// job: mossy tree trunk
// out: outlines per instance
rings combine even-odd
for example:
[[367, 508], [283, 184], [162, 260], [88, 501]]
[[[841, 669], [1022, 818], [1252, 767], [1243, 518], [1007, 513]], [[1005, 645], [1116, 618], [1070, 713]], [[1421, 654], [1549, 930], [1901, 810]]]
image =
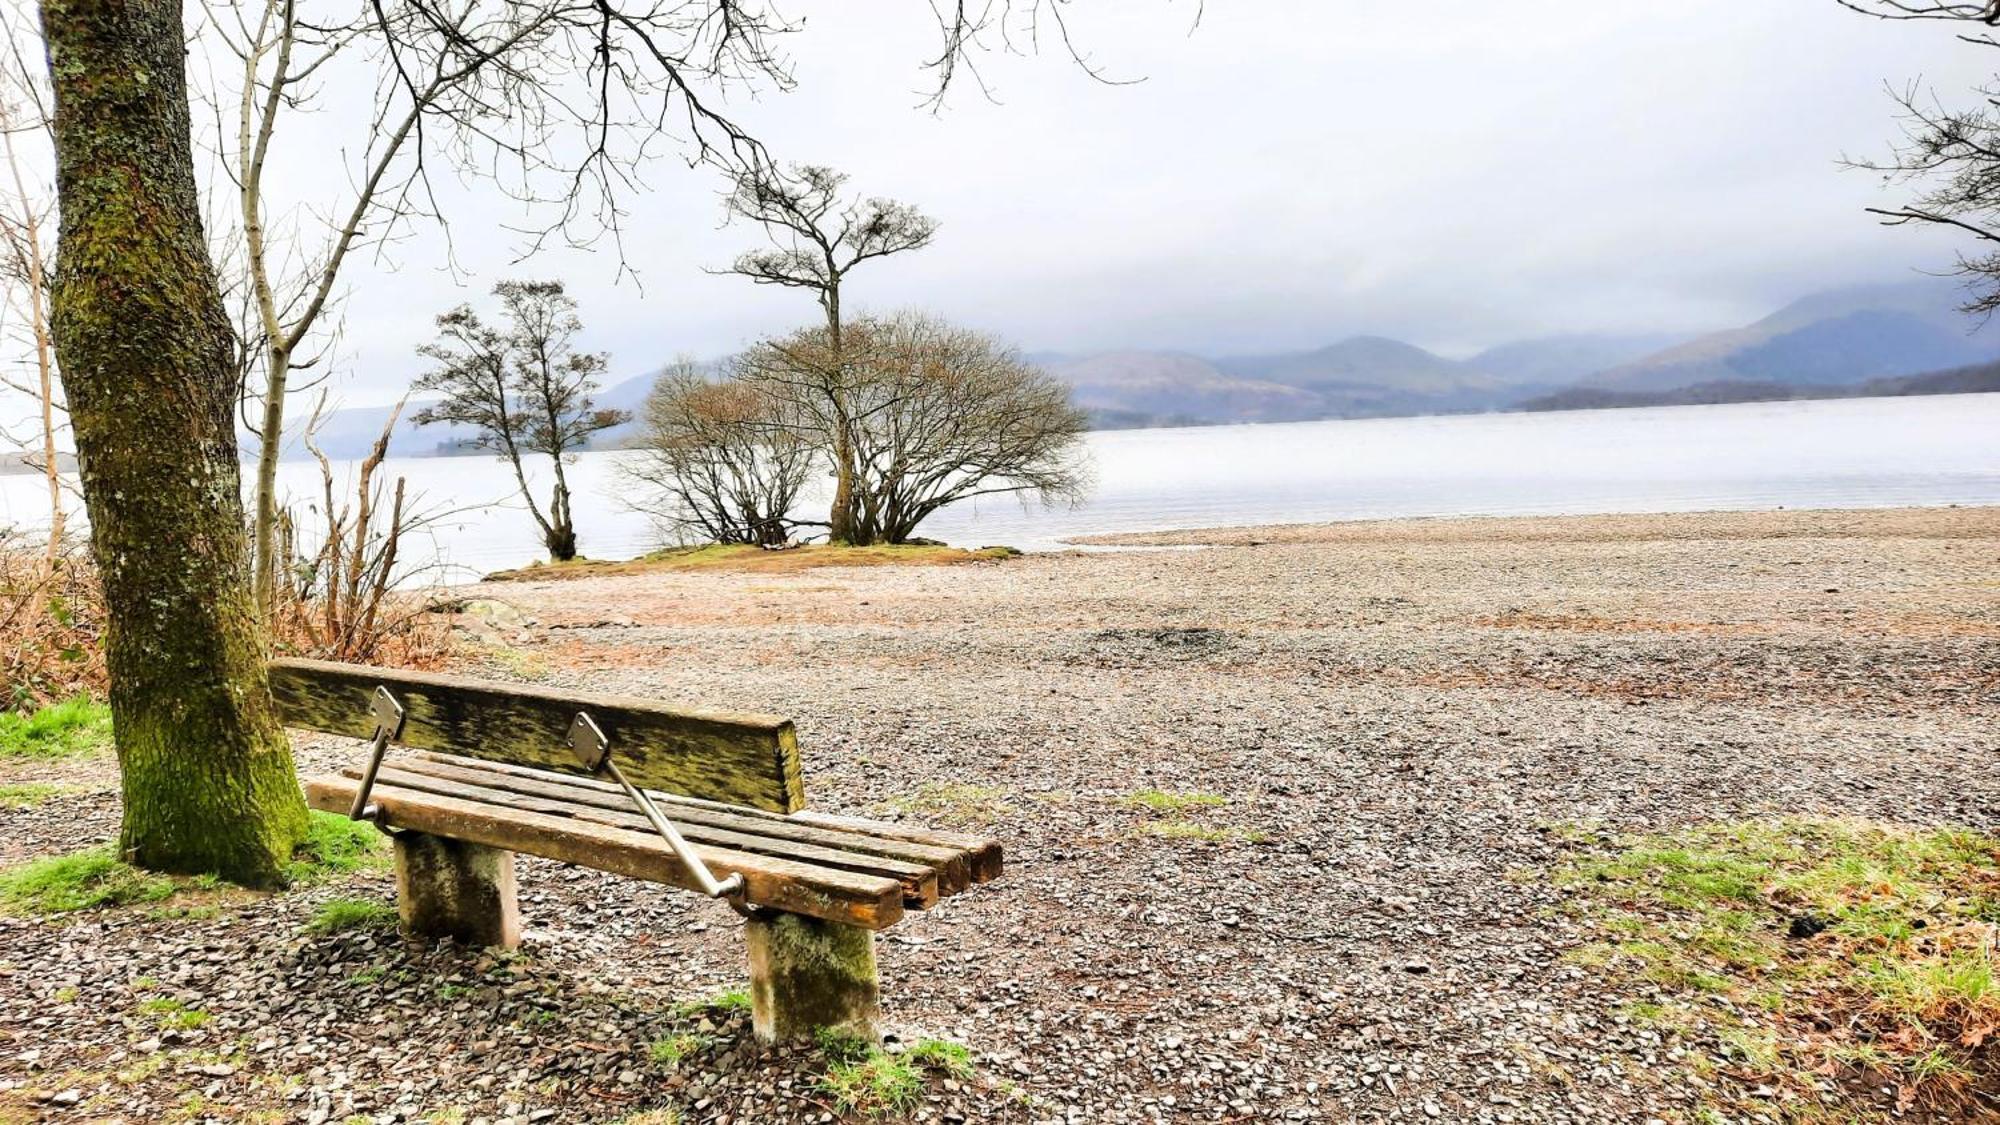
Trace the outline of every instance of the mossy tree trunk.
[[233, 411], [238, 397], [230, 327], [207, 252], [193, 171], [180, 0], [44, 0], [41, 17], [53, 78], [60, 228], [52, 305], [57, 360], [70, 408], [96, 559], [102, 573], [107, 612], [106, 648], [123, 794], [122, 850], [137, 864], [166, 872], [213, 872], [250, 885], [276, 883], [307, 822], [288, 743], [270, 699], [250, 588]]

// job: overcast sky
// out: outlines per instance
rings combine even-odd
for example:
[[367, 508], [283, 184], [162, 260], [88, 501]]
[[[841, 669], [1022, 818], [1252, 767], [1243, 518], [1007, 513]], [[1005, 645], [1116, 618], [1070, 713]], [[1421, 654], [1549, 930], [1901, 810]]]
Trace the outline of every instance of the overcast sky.
[[[1838, 167], [1841, 155], [1880, 153], [1895, 131], [1884, 83], [1923, 79], [1950, 99], [1991, 74], [1992, 55], [1955, 43], [1943, 25], [1870, 21], [1826, 0], [1676, 0], [1675, 4], [1466, 0], [1210, 0], [1197, 29], [1192, 0], [1080, 0], [1075, 34], [1108, 74], [1142, 83], [1098, 85], [1058, 54], [987, 59], [996, 105], [967, 85], [938, 116], [917, 106], [936, 32], [923, 0], [856, 3], [815, 0], [786, 6], [808, 26], [788, 41], [799, 88], [731, 102], [783, 159], [828, 163], [852, 174], [855, 189], [913, 202], [942, 221], [936, 245], [916, 255], [866, 266], [853, 277], [848, 303], [873, 310], [920, 304], [1036, 350], [1183, 349], [1207, 354], [1300, 349], [1362, 332], [1395, 336], [1454, 354], [1518, 338], [1557, 333], [1695, 331], [1740, 324], [1814, 288], [1906, 277], [1950, 263], [1951, 239], [1876, 226], [1861, 209], [1888, 199], [1876, 178]], [[475, 183], [453, 199], [460, 279], [443, 269], [442, 241], [426, 235], [398, 247], [392, 263], [358, 260], [348, 272], [341, 382], [349, 406], [392, 399], [419, 369], [432, 315], [507, 276], [560, 276], [582, 300], [589, 345], [612, 352], [614, 380], [649, 370], [681, 352], [711, 357], [813, 317], [809, 296], [704, 273], [758, 239], [751, 229], [722, 227], [716, 174], [667, 159], [648, 169], [649, 193], [633, 198], [625, 250], [643, 285], [619, 280], [609, 247], [512, 263], [514, 209]], [[343, 200], [337, 166], [350, 118], [335, 111], [278, 140], [283, 194], [324, 207]]]

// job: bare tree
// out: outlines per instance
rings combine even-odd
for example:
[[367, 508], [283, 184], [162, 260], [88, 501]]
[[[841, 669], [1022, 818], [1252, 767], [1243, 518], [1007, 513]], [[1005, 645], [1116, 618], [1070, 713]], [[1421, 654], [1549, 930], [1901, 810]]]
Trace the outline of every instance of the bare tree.
[[[1904, 136], [1885, 159], [1849, 160], [1850, 166], [1882, 175], [1887, 182], [1915, 186], [1915, 196], [1903, 206], [1869, 209], [1888, 225], [1930, 225], [1961, 231], [1986, 250], [1961, 254], [1958, 269], [1969, 289], [1966, 311], [1985, 316], [2000, 310], [2000, 76], [1974, 91], [1972, 103], [1963, 108], [1949, 108], [1918, 83], [1892, 90]], [[1988, 0], [1972, 3], [1935, 2], [1931, 0], [1838, 0], [1846, 8], [1881, 19], [1942, 21], [1967, 27], [1956, 36], [1964, 43], [2000, 49], [2000, 36], [1990, 29], [2000, 22], [2000, 3]]]
[[7, 305], [24, 334], [33, 365], [33, 378], [23, 381], [0, 373], [0, 383], [35, 400], [39, 414], [39, 450], [28, 457], [45, 474], [50, 510], [47, 555], [52, 562], [62, 554], [66, 515], [59, 440], [59, 418], [64, 412], [57, 386], [53, 335], [50, 327], [47, 234], [54, 201], [52, 188], [33, 181], [20, 146], [24, 138], [44, 145], [51, 142], [44, 84], [22, 55], [19, 33], [10, 16], [0, 15], [0, 36], [9, 55], [0, 71], [0, 154], [6, 162], [8, 196], [0, 216], [0, 268], [7, 279]]
[[684, 542], [692, 537], [711, 542], [782, 546], [800, 525], [791, 514], [818, 457], [817, 446], [789, 403], [758, 384], [732, 377], [716, 383], [683, 361], [661, 375], [645, 402], [637, 457], [624, 471], [641, 490], [634, 506], [653, 515], [664, 533]]
[[[121, 775], [121, 851], [136, 864], [165, 871], [210, 872], [253, 885], [279, 883], [309, 820], [271, 697], [245, 537], [234, 416], [243, 388], [235, 337], [204, 237], [187, 88], [185, 14], [179, 0], [42, 0], [39, 10], [51, 81], [60, 231], [49, 309], [56, 359], [68, 403], [104, 600], [108, 680]], [[790, 83], [768, 40], [786, 26], [755, 0], [515, 0], [450, 6], [441, 0], [368, 0], [372, 40], [388, 91], [420, 91], [426, 52], [492, 53], [457, 17], [467, 14], [516, 27], [530, 11], [548, 11], [539, 34], [485, 75], [469, 102], [490, 112], [435, 137], [419, 119], [402, 214], [437, 213], [428, 177], [433, 164], [481, 171], [555, 207], [536, 239], [575, 236], [577, 222], [616, 232], [628, 174], [663, 141], [691, 147], [696, 158], [760, 159], [754, 140], [710, 107], [720, 83], [745, 78]], [[943, 17], [948, 62], [972, 50], [964, 4]], [[985, 10], [1043, 9], [1059, 0], [997, 0]]]
[[[852, 324], [839, 360], [847, 385], [846, 414], [856, 467], [850, 543], [907, 542], [925, 519], [947, 505], [980, 496], [1009, 495], [1051, 503], [1076, 500], [1088, 484], [1080, 448], [1088, 416], [1071, 402], [1068, 386], [1030, 364], [997, 339], [922, 314], [906, 313], [887, 320], [867, 319]], [[742, 360], [741, 378], [796, 406], [796, 417], [817, 424], [822, 442], [831, 443], [820, 388], [831, 356], [823, 329], [811, 329], [751, 350]]]
[[[441, 339], [418, 350], [438, 365], [414, 383], [413, 392], [440, 392], [443, 399], [418, 411], [413, 420], [420, 426], [441, 423], [467, 425], [478, 431], [474, 442], [507, 460], [553, 560], [566, 561], [577, 556], [577, 542], [566, 465], [596, 433], [630, 420], [627, 411], [597, 409], [591, 397], [608, 362], [606, 354], [576, 351], [575, 341], [582, 328], [575, 304], [559, 281], [504, 281], [495, 286], [507, 324], [505, 330], [487, 325], [470, 306], [461, 305], [437, 318]], [[554, 478], [546, 508], [537, 502], [523, 459], [535, 453], [548, 457]]]
[[841, 361], [843, 344], [842, 287], [848, 273], [863, 262], [927, 246], [935, 236], [937, 223], [909, 205], [882, 198], [841, 199], [847, 176], [824, 166], [798, 165], [787, 175], [763, 166], [740, 173], [725, 201], [729, 214], [761, 224], [772, 246], [740, 255], [728, 270], [757, 282], [812, 291], [823, 312], [828, 356], [810, 369], [819, 374], [815, 389], [831, 440], [828, 452], [836, 480], [829, 520], [831, 540], [838, 542], [854, 541], [856, 516], [854, 481], [857, 470], [849, 372]]

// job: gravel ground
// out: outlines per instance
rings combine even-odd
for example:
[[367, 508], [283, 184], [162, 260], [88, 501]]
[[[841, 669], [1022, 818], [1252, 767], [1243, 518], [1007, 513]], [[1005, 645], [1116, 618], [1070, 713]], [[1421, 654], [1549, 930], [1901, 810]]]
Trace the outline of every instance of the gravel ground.
[[[703, 572], [487, 585], [464, 592], [519, 608], [487, 673], [794, 716], [816, 807], [988, 830], [1007, 842], [1009, 874], [888, 931], [881, 949], [886, 1017], [899, 1042], [942, 1036], [974, 1050], [978, 1077], [931, 1080], [918, 1121], [1684, 1121], [1703, 1092], [1671, 1064], [1680, 1045], [1619, 1015], [1645, 988], [1587, 973], [1561, 957], [1584, 940], [1539, 875], [1571, 852], [1569, 825], [1616, 833], [1759, 813], [1827, 813], [2000, 827], [2000, 508], [1395, 522], [1119, 538], [1204, 548], [1038, 556], [971, 566], [817, 570], [793, 576]], [[740, 935], [727, 909], [658, 888], [524, 860], [525, 951], [517, 958], [407, 946], [385, 931], [315, 935], [304, 924], [328, 895], [390, 898], [381, 875], [267, 898], [218, 894], [215, 914], [129, 908], [56, 923], [0, 918], [0, 1120], [230, 1120], [345, 1120], [605, 1121], [653, 1106], [733, 1123], [834, 1120], [813, 1052], [756, 1052], [741, 1017], [697, 1003], [742, 979]], [[0, 812], [0, 861], [53, 853], [105, 837], [116, 824], [111, 768], [99, 762], [63, 780], [78, 791], [31, 810]], [[701, 1033], [710, 1045], [675, 1068], [648, 1061], [644, 1044], [675, 1030]], [[212, 1021], [176, 1031], [144, 1002], [164, 995], [206, 1008]], [[1149, 789], [1215, 798], [1176, 812], [1130, 799]], [[306, 744], [308, 766], [346, 759], [353, 747]]]

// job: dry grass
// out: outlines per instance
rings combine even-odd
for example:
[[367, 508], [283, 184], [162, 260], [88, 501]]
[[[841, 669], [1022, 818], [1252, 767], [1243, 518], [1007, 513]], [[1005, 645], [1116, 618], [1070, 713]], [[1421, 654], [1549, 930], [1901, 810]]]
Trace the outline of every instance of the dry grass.
[[485, 581], [538, 581], [665, 572], [715, 571], [786, 575], [829, 567], [940, 566], [993, 561], [1013, 557], [1020, 553], [1008, 547], [989, 547], [971, 550], [938, 545], [806, 546], [774, 551], [748, 545], [714, 545], [657, 551], [637, 559], [624, 561], [576, 560], [565, 563], [541, 563], [487, 575]]

